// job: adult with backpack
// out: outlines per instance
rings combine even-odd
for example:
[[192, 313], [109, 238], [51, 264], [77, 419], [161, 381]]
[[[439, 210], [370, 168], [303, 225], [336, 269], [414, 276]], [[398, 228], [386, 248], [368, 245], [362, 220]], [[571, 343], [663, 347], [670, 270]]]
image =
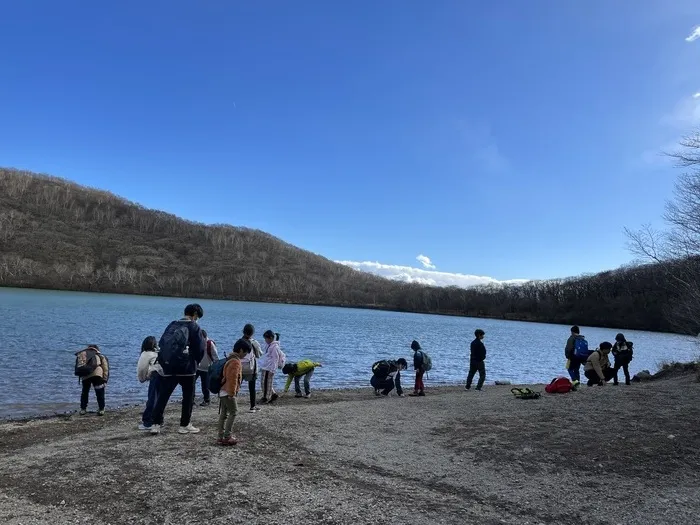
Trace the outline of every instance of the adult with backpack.
[[195, 392], [196, 390], [196, 382], [199, 377], [203, 396], [203, 401], [200, 406], [205, 407], [210, 405], [210, 394], [208, 376], [208, 371], [211, 364], [219, 359], [216, 343], [212, 339], [208, 338], [207, 332], [202, 329], [202, 335], [205, 340], [206, 347], [204, 355], [198, 366], [195, 377]]
[[160, 434], [165, 408], [175, 388], [180, 385], [182, 392], [182, 404], [179, 434], [198, 433], [199, 429], [193, 426], [190, 422], [194, 397], [195, 376], [198, 364], [203, 357], [206, 349], [205, 339], [197, 322], [204, 314], [200, 304], [190, 304], [185, 309], [183, 318], [170, 323], [165, 330], [158, 344], [160, 349], [157, 361], [163, 369], [163, 376], [160, 383], [157, 401], [153, 414], [152, 434]]
[[374, 389], [376, 396], [384, 395], [386, 398], [395, 387], [399, 397], [403, 397], [403, 390], [401, 385], [400, 372], [407, 369], [408, 365], [404, 358], [400, 358], [396, 360], [383, 360], [376, 362], [372, 365], [372, 370], [373, 374], [370, 383]]
[[149, 431], [152, 426], [152, 415], [157, 399], [162, 371], [162, 367], [157, 363], [158, 351], [157, 339], [153, 336], [149, 336], [144, 339], [141, 348], [141, 353], [137, 365], [137, 379], [142, 383], [149, 381], [148, 396], [146, 406], [142, 414], [142, 422], [137, 429], [143, 431]]
[[256, 387], [258, 375], [258, 365], [257, 361], [262, 355], [262, 350], [260, 345], [254, 337], [255, 329], [252, 324], [246, 324], [243, 329], [243, 338], [251, 344], [252, 350], [244, 357], [241, 360], [243, 380], [248, 382], [250, 405], [249, 412], [255, 413], [261, 409], [256, 405]]
[[105, 412], [105, 387], [109, 378], [109, 362], [107, 357], [101, 353], [98, 345], [90, 345], [86, 348], [76, 352], [75, 369], [75, 373], [82, 385], [81, 399], [80, 404], [80, 415], [87, 415], [87, 410], [90, 388], [94, 389], [96, 398], [98, 403], [98, 415], [103, 416]]
[[465, 389], [470, 391], [474, 376], [478, 371], [479, 375], [479, 378], [476, 389], [477, 391], [481, 391], [486, 377], [485, 362], [486, 356], [486, 349], [483, 340], [485, 336], [485, 332], [479, 328], [475, 332], [475, 337], [470, 346], [470, 365]]
[[591, 354], [585, 337], [581, 335], [579, 326], [575, 325], [570, 328], [571, 334], [567, 341], [565, 348], [565, 357], [567, 360], [567, 370], [570, 376], [572, 382], [576, 387], [580, 382], [580, 369], [581, 365], [586, 363], [588, 358]]
[[414, 352], [413, 364], [416, 376], [415, 379], [414, 392], [408, 396], [412, 397], [420, 396], [421, 397], [425, 396], [423, 378], [424, 374], [432, 368], [432, 363], [428, 354], [423, 351], [421, 346], [418, 341], [413, 340], [411, 344], [411, 348]]
[[231, 435], [233, 424], [238, 411], [236, 398], [242, 382], [242, 369], [241, 360], [252, 351], [252, 345], [248, 340], [241, 338], [234, 344], [232, 354], [226, 360], [222, 368], [218, 362], [211, 366], [221, 369], [221, 375], [218, 384], [211, 384], [212, 388], [217, 391], [220, 402], [220, 415], [218, 423], [218, 445], [229, 446], [237, 444], [237, 440]]
[[606, 382], [612, 379], [614, 375], [614, 369], [610, 366], [609, 355], [612, 349], [612, 344], [608, 342], [604, 342], [600, 344], [599, 348], [592, 352], [585, 364], [585, 375], [588, 380], [588, 387], [596, 385], [605, 386]]
[[626, 385], [631, 385], [630, 375], [628, 366], [633, 358], [633, 343], [626, 340], [624, 335], [622, 333], [618, 333], [615, 339], [615, 343], [612, 348], [612, 353], [614, 357], [614, 371], [613, 384], [618, 386], [618, 373], [621, 367], [624, 373]]

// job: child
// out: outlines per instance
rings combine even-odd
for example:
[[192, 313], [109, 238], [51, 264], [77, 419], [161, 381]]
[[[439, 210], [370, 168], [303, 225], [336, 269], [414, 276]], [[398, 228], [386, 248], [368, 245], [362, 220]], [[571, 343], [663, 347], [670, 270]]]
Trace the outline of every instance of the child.
[[413, 362], [415, 373], [415, 377], [414, 390], [413, 394], [408, 394], [412, 397], [421, 396], [421, 397], [425, 396], [423, 378], [425, 371], [423, 366], [424, 356], [422, 349], [418, 341], [413, 340], [411, 344], [411, 348], [414, 352]]
[[[321, 363], [311, 361], [311, 360], [306, 359], [300, 361], [297, 363], [289, 363], [285, 364], [282, 370], [284, 374], [288, 375], [287, 381], [284, 388], [284, 392], [286, 395], [293, 379], [295, 383], [296, 398], [302, 398], [300, 397], [311, 398], [310, 387], [310, 380], [316, 367], [322, 367]], [[305, 395], [302, 395], [300, 384], [300, 380], [303, 375], [304, 379], [304, 385]]]
[[86, 415], [89, 398], [90, 387], [94, 388], [98, 404], [98, 415], [103, 416], [105, 412], [105, 386], [109, 377], [109, 365], [107, 357], [100, 353], [98, 345], [90, 345], [86, 348], [76, 353], [75, 372], [82, 384], [82, 388], [80, 408], [80, 415]]
[[[202, 335], [206, 342], [206, 349], [203, 357], [198, 365], [195, 377], [195, 389], [196, 391], [196, 382], [198, 378], [200, 378], [203, 397], [203, 401], [199, 406], [206, 407], [210, 405], [210, 392], [208, 386], [209, 379], [208, 374], [209, 366], [219, 359], [216, 343], [210, 338], [208, 336], [205, 330], [202, 330]], [[193, 397], [196, 393], [193, 389]]]
[[157, 339], [153, 336], [147, 336], [142, 343], [141, 352], [137, 366], [137, 377], [141, 384], [149, 380], [148, 397], [145, 409], [142, 415], [142, 422], [137, 429], [143, 431], [150, 430], [152, 425], [152, 415], [153, 409], [156, 403], [162, 370], [162, 367], [156, 362], [158, 355]]
[[224, 446], [231, 446], [237, 444], [237, 440], [231, 436], [231, 432], [234, 421], [237, 414], [237, 404], [236, 397], [239, 391], [242, 380], [242, 372], [241, 359], [251, 351], [252, 347], [250, 343], [244, 339], [239, 339], [234, 345], [232, 354], [228, 358], [223, 370], [221, 388], [219, 393], [220, 403], [220, 415], [218, 425], [218, 437], [217, 444]]
[[629, 370], [628, 366], [633, 358], [633, 346], [632, 342], [627, 341], [625, 337], [622, 333], [618, 333], [615, 339], [615, 343], [612, 348], [612, 353], [614, 357], [614, 378], [613, 376], [614, 385], [618, 385], [618, 372], [621, 367], [624, 373], [626, 386], [631, 384]]
[[273, 385], [274, 375], [277, 369], [283, 367], [285, 363], [285, 356], [280, 347], [279, 340], [279, 335], [268, 329], [263, 335], [266, 345], [265, 353], [261, 359], [259, 364], [262, 371], [262, 404], [271, 403], [277, 400], [278, 396], [274, 389]]

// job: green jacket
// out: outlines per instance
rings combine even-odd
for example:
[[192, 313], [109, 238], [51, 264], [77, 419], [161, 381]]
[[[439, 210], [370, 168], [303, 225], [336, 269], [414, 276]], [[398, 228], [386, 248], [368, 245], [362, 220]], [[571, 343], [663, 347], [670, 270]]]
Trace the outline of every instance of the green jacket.
[[297, 368], [296, 372], [288, 375], [284, 390], [285, 394], [289, 389], [291, 384], [294, 378], [305, 375], [314, 369], [321, 364], [307, 359], [297, 362]]

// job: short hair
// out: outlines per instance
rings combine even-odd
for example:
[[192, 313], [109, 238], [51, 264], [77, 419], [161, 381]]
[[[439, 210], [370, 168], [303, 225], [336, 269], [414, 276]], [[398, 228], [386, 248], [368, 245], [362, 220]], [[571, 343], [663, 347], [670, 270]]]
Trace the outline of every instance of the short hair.
[[580, 329], [578, 325], [575, 325], [571, 327], [571, 332], [575, 334], [580, 334]]
[[248, 336], [246, 337], [251, 337], [255, 334], [255, 329], [253, 325], [249, 323], [243, 327], [243, 335]]
[[185, 309], [184, 314], [186, 316], [193, 317], [191, 316], [197, 315], [201, 319], [204, 315], [202, 307], [197, 303], [187, 305]]
[[484, 330], [480, 329], [476, 329], [474, 335], [475, 333], [475, 337], [477, 337], [477, 338], [485, 334]]
[[298, 367], [297, 363], [286, 363], [283, 368], [282, 372], [287, 375], [294, 373], [296, 373], [298, 369]]
[[275, 333], [270, 330], [268, 330], [264, 332], [263, 337], [266, 338], [275, 340]]
[[397, 360], [397, 364], [400, 366], [407, 368], [408, 366], [408, 364], [405, 358], [400, 358]]
[[157, 351], [158, 345], [156, 338], [153, 336], [148, 336], [143, 340], [141, 348], [141, 352], [148, 351]]
[[235, 353], [240, 351], [244, 351], [244, 354], [248, 354], [252, 349], [252, 346], [250, 342], [246, 340], [241, 338], [236, 341], [233, 347], [233, 352]]
[[609, 342], [605, 341], [600, 344], [600, 349], [603, 350], [608, 350], [612, 349], [613, 345]]

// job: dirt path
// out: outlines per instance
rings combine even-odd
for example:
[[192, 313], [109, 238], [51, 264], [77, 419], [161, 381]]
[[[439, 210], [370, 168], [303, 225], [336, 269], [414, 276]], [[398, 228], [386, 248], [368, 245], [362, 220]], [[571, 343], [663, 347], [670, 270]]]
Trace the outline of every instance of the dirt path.
[[9, 525], [52, 524], [178, 524], [219, 523], [312, 524], [419, 523], [472, 524], [700, 524], [700, 385], [689, 376], [640, 385], [585, 388], [579, 392], [527, 401], [513, 399], [507, 387], [489, 387], [481, 393], [454, 388], [433, 389], [427, 398], [375, 398], [370, 390], [317, 393], [311, 400], [287, 398], [255, 415], [243, 411], [235, 426], [241, 445], [225, 449], [214, 445], [217, 408], [196, 409], [193, 422], [202, 428], [201, 435], [177, 435], [179, 405], [169, 411], [167, 432], [157, 437], [137, 432], [139, 411], [130, 408], [99, 418], [93, 415], [0, 424], [0, 522]]

